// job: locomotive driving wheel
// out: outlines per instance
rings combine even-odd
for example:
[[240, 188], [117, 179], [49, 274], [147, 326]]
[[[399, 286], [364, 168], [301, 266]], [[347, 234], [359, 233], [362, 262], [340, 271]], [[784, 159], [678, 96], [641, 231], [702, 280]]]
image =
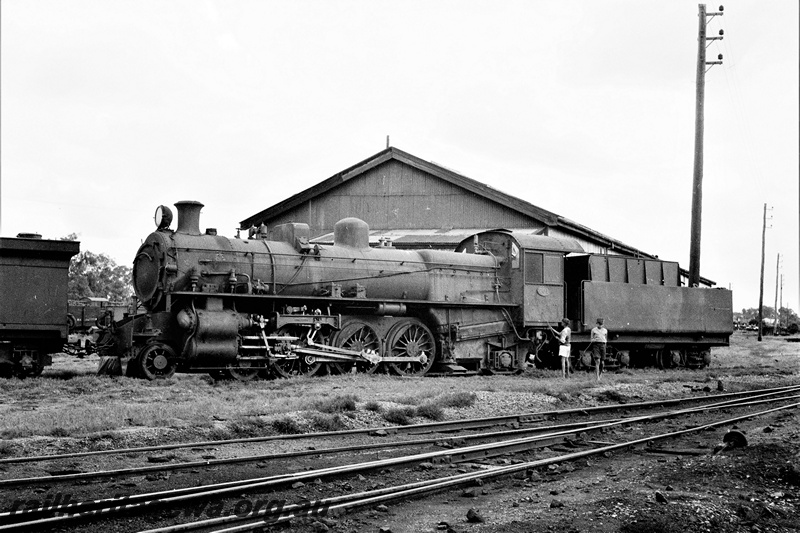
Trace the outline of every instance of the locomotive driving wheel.
[[[369, 350], [376, 352], [380, 352], [380, 339], [376, 331], [368, 324], [360, 320], [355, 320], [346, 324], [333, 336], [332, 345], [337, 347], [359, 352]], [[333, 369], [342, 374], [346, 374], [360, 372], [373, 374], [381, 366], [380, 362], [376, 364], [366, 360], [355, 362], [345, 362], [332, 364]]]
[[430, 330], [418, 319], [404, 319], [391, 328], [387, 336], [387, 357], [407, 357], [409, 362], [395, 362], [391, 363], [392, 370], [401, 375], [424, 375], [431, 367], [435, 358], [435, 340]]
[[144, 377], [151, 381], [160, 378], [169, 378], [176, 372], [175, 353], [168, 345], [161, 343], [149, 344], [142, 348], [137, 357], [138, 367]]
[[[271, 369], [275, 375], [286, 378], [303, 375], [310, 376], [319, 372], [322, 366], [313, 356], [298, 354], [297, 359], [280, 359], [272, 363]], [[298, 337], [297, 341], [292, 342], [303, 347], [307, 345], [306, 339], [309, 332], [309, 327], [291, 325], [282, 327], [276, 331], [276, 336], [287, 336]]]

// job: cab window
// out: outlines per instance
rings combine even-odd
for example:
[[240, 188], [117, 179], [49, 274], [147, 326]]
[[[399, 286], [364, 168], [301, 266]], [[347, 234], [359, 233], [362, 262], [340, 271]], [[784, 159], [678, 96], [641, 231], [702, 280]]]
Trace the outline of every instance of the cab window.
[[524, 268], [525, 278], [525, 283], [530, 284], [559, 284], [563, 283], [563, 256], [556, 254], [545, 254], [534, 252], [525, 252], [525, 264]]
[[544, 283], [560, 284], [563, 280], [563, 257], [559, 255], [544, 255]]
[[543, 282], [543, 253], [525, 252], [525, 283], [530, 284], [539, 284]]

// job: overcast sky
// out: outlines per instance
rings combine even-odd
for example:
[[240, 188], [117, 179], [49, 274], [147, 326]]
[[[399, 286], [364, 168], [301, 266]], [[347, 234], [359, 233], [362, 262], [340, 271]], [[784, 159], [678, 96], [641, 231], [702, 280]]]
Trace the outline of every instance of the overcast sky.
[[[241, 1], [1, 0], [0, 233], [37, 232], [50, 239], [77, 232], [83, 250], [108, 254], [120, 264], [131, 265], [138, 245], [152, 229], [155, 206], [190, 199], [205, 203], [200, 225], [232, 237], [238, 222], [384, 149], [388, 134], [392, 145], [688, 268], [693, 162], [698, 2], [685, 0], [458, 1]], [[799, 185], [798, 138], [798, 0], [726, 1], [724, 15], [709, 21], [709, 36], [724, 28], [725, 38], [708, 46], [709, 60], [724, 53], [724, 64], [707, 72], [701, 274], [734, 291], [734, 310], [758, 305], [763, 204], [769, 204], [772, 228], [767, 230], [765, 304], [775, 303], [776, 254], [783, 256], [783, 303], [798, 311]]]

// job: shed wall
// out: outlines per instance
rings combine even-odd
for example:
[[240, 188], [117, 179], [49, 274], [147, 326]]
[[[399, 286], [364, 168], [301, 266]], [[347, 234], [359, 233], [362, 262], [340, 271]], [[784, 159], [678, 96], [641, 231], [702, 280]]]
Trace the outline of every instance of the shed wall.
[[335, 223], [344, 217], [357, 217], [366, 221], [372, 230], [435, 229], [466, 228], [529, 228], [534, 230], [542, 228], [542, 224], [516, 211], [481, 197], [418, 169], [395, 160], [390, 160], [369, 170], [328, 192], [284, 213], [280, 217], [267, 222], [269, 226], [290, 222], [304, 222], [309, 224], [312, 238], [331, 232]]

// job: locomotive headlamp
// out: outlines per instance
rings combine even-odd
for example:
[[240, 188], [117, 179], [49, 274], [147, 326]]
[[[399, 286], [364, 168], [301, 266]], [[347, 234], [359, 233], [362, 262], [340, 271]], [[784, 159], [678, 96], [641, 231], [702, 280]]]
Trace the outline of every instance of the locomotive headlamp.
[[173, 219], [173, 214], [169, 207], [163, 205], [159, 205], [155, 211], [154, 220], [158, 230], [170, 228], [169, 227]]

